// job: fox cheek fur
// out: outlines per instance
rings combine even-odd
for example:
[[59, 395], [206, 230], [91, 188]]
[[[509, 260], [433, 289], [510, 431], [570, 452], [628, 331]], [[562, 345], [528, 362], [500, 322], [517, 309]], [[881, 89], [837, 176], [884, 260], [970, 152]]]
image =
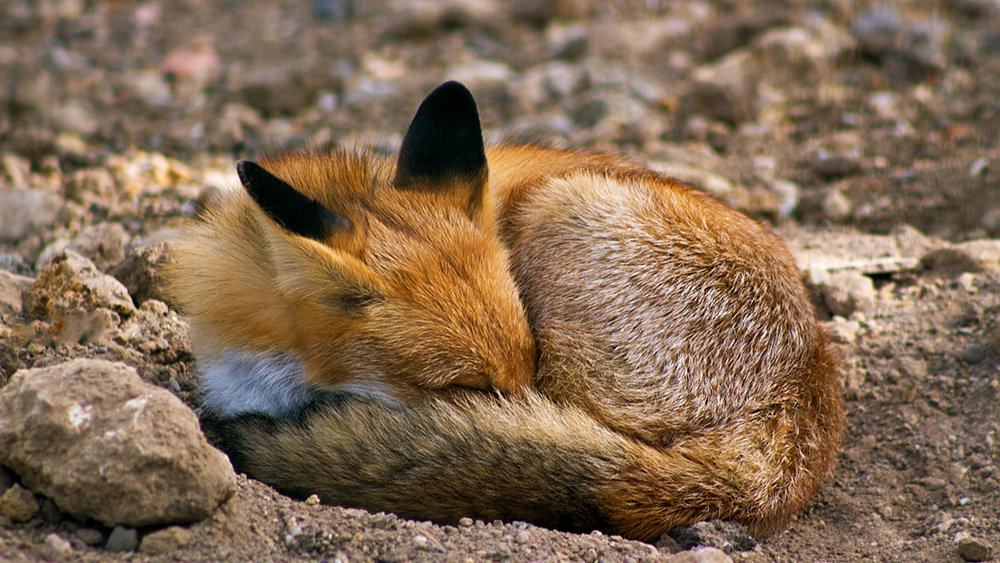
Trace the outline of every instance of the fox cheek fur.
[[192, 337], [201, 366], [203, 399], [207, 409], [225, 417], [253, 411], [288, 417], [322, 392], [340, 390], [373, 397], [394, 405], [419, 401], [427, 391], [454, 386], [516, 394], [532, 382], [537, 354], [504, 249], [499, 245], [491, 202], [485, 197], [487, 170], [478, 117], [470, 95], [473, 112], [453, 125], [466, 134], [446, 135], [416, 119], [395, 165], [376, 156], [339, 153], [326, 156], [294, 154], [236, 165], [244, 191], [229, 193], [189, 230], [171, 274], [173, 292], [191, 317]]

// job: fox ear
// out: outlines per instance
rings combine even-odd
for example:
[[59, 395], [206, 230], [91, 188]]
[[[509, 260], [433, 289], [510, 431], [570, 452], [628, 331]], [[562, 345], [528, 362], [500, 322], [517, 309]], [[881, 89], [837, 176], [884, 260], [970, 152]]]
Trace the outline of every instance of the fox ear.
[[467, 88], [458, 82], [449, 81], [436, 88], [424, 100], [417, 111], [403, 139], [394, 182], [395, 187], [407, 189], [445, 189], [455, 181], [473, 182], [474, 190], [481, 192], [486, 179], [487, 165], [480, 121], [475, 100]]
[[336, 232], [349, 231], [353, 229], [352, 222], [348, 218], [331, 211], [317, 201], [303, 194], [259, 165], [249, 161], [242, 161], [237, 164], [237, 171], [240, 179], [249, 194], [267, 215], [288, 232], [319, 241], [324, 240]]

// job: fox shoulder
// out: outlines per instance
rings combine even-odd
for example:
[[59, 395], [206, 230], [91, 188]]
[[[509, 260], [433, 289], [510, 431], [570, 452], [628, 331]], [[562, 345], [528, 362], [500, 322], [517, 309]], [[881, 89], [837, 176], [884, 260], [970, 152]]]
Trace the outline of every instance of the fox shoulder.
[[[535, 348], [486, 195], [486, 162], [478, 114], [470, 93], [457, 83], [447, 83], [430, 95], [414, 117], [396, 163], [370, 155], [343, 153], [328, 155], [294, 154], [237, 164], [243, 190], [227, 194], [201, 222], [189, 229], [171, 273], [172, 291], [191, 319], [192, 340], [203, 372], [202, 390], [207, 408], [225, 414], [259, 411], [274, 415], [289, 414], [310, 400], [317, 390], [341, 389], [400, 403], [418, 400], [425, 391], [454, 386], [515, 392], [529, 384], [534, 371]], [[445, 131], [436, 125], [443, 119], [453, 125]]]

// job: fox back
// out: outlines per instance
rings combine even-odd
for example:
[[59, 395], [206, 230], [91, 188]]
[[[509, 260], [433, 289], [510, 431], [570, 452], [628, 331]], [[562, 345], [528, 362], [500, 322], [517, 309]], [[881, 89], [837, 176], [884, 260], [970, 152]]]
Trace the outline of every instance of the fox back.
[[[737, 519], [761, 535], [775, 530], [807, 502], [832, 466], [844, 424], [837, 357], [816, 321], [797, 267], [783, 242], [758, 223], [691, 188], [620, 158], [527, 145], [484, 146], [472, 94], [456, 83], [445, 83], [426, 98], [413, 118], [396, 163], [369, 155], [287, 156], [238, 166], [247, 193], [230, 194], [192, 231], [175, 267], [175, 292], [192, 317], [192, 340], [202, 366], [205, 404], [224, 418], [218, 427], [224, 446], [243, 471], [295, 494], [319, 493], [323, 500], [451, 523], [462, 516], [519, 519], [574, 529], [598, 527], [634, 538], [654, 539], [667, 529], [711, 518]], [[322, 390], [343, 391], [332, 404], [316, 398]]]

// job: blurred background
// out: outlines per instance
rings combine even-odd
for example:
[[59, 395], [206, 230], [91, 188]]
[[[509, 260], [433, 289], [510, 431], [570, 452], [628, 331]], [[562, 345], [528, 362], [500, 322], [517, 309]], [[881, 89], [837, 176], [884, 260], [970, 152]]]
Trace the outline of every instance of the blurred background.
[[840, 0], [227, 0], [223, 1], [3, 0], [0, 13], [0, 151], [28, 160], [33, 170], [68, 175], [131, 149], [157, 153], [191, 164], [218, 156], [220, 170], [238, 156], [303, 146], [322, 149], [360, 143], [391, 151], [423, 95], [445, 79], [460, 79], [477, 95], [489, 140], [520, 138], [631, 154], [764, 220], [843, 224], [884, 233], [905, 222], [926, 233], [952, 239], [1000, 235], [1000, 175], [995, 164], [1000, 107], [1000, 3], [995, 0], [922, 0], [883, 2]]

